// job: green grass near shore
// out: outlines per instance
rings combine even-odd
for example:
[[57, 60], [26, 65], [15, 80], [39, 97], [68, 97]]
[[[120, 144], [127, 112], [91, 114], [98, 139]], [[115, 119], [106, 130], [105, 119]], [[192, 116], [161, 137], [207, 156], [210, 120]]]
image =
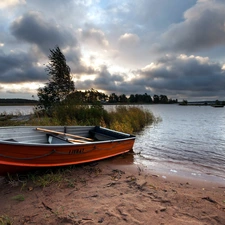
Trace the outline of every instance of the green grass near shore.
[[128, 106], [123, 105], [115, 106], [112, 111], [107, 111], [101, 104], [85, 105], [67, 104], [63, 103], [56, 106], [51, 110], [51, 114], [42, 111], [34, 110], [34, 113], [27, 118], [27, 116], [20, 115], [4, 114], [6, 113], [0, 115], [0, 126], [17, 126], [21, 125], [44, 126], [55, 126], [59, 125], [63, 126], [65, 125], [69, 126], [82, 125], [97, 125], [108, 128], [123, 132], [130, 133], [135, 133], [140, 131], [147, 125], [158, 122], [160, 119], [155, 117], [151, 111], [145, 110], [141, 107], [135, 106]]
[[0, 215], [0, 225], [12, 225], [13, 223], [13, 219], [7, 215]]

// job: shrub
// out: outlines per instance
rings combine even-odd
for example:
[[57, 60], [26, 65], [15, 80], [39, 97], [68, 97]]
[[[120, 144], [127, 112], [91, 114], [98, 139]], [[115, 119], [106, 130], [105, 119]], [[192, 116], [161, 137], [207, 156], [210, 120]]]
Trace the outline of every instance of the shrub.
[[115, 129], [120, 131], [125, 132], [131, 133], [141, 131], [147, 123], [148, 124], [152, 123], [157, 120], [156, 119], [152, 113], [148, 111], [142, 109], [138, 107], [133, 106], [129, 107], [123, 106], [118, 106], [115, 110], [109, 113], [110, 122], [109, 126], [111, 129]]
[[[30, 120], [25, 122], [25, 125], [42, 126], [53, 126], [62, 125], [60, 126], [68, 125], [66, 126], [75, 125], [88, 125], [92, 126], [98, 125], [103, 127], [107, 127], [122, 132], [131, 133], [140, 131], [147, 125], [157, 121], [153, 114], [147, 110], [143, 110], [143, 108], [134, 106], [118, 106], [112, 111], [108, 111], [104, 108], [100, 102], [96, 102], [91, 105], [87, 105], [74, 101], [76, 100], [69, 99], [54, 105], [50, 114], [42, 110], [40, 114], [37, 108]], [[15, 121], [7, 120], [2, 124], [3, 126], [8, 124], [13, 125], [23, 125], [22, 122]]]
[[12, 225], [13, 223], [13, 219], [11, 218], [7, 215], [1, 215], [0, 218], [0, 225]]
[[105, 124], [105, 120], [108, 120], [108, 114], [107, 112], [99, 102], [95, 103], [90, 106], [90, 105], [79, 104], [70, 100], [71, 101], [66, 101], [62, 103], [58, 104], [53, 108], [52, 117], [57, 119], [59, 123], [59, 125], [101, 125]]

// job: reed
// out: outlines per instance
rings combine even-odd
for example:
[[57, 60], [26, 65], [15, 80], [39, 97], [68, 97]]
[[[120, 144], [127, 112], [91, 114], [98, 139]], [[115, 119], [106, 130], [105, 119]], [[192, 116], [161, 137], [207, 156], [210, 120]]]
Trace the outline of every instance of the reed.
[[13, 219], [7, 215], [0, 215], [0, 225], [12, 225], [13, 223]]
[[110, 123], [110, 128], [124, 132], [131, 133], [135, 133], [140, 131], [147, 125], [152, 123], [157, 122], [157, 118], [152, 114], [152, 112], [144, 110], [138, 107], [132, 106], [117, 106], [115, 110], [109, 113]]
[[88, 105], [80, 104], [76, 104], [70, 101], [67, 101], [60, 104], [57, 104], [52, 110], [52, 117], [57, 119], [60, 125], [101, 125], [101, 124], [103, 120], [104, 122], [107, 117], [107, 112], [100, 103], [95, 103], [90, 106]]
[[151, 112], [140, 107], [132, 106], [118, 106], [112, 111], [108, 111], [98, 102], [91, 105], [79, 104], [71, 100], [63, 102], [52, 107], [51, 112], [40, 111], [36, 109], [31, 117], [29, 121], [23, 121], [11, 120], [11, 115], [2, 121], [0, 119], [0, 126], [28, 125], [37, 126], [54, 126], [61, 125], [61, 126], [68, 125], [97, 125], [108, 128], [123, 132], [130, 133], [135, 133], [141, 131], [145, 126], [160, 121]]
[[114, 111], [109, 112], [103, 108], [103, 107], [100, 103], [96, 103], [90, 106], [88, 105], [83, 105], [71, 104], [71, 102], [66, 102], [68, 103], [63, 103], [58, 105], [53, 108], [52, 113], [52, 120], [56, 122], [50, 125], [98, 125], [123, 132], [131, 133], [140, 131], [147, 125], [157, 121], [157, 120], [151, 112], [135, 106], [117, 106]]

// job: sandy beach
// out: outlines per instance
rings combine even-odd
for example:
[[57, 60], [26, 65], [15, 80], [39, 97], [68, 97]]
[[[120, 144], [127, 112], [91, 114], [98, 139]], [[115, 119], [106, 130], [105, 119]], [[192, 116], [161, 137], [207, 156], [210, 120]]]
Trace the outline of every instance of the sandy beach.
[[[192, 225], [225, 224], [225, 185], [201, 181], [196, 181], [185, 178], [171, 177], [163, 177], [159, 174], [152, 173], [137, 165], [129, 161], [129, 154], [83, 165], [79, 165], [72, 169], [65, 170], [63, 174], [63, 180], [51, 184], [44, 187], [37, 186], [31, 181], [25, 185], [21, 185], [20, 181], [14, 182], [2, 178], [0, 188], [0, 225], [4, 218], [10, 218], [15, 225], [20, 224], [35, 224], [44, 225], [48, 224], [73, 225], [84, 224], [88, 225], [101, 224], [136, 224], [171, 225], [175, 224], [184, 225]], [[18, 196], [22, 196], [19, 200]]]

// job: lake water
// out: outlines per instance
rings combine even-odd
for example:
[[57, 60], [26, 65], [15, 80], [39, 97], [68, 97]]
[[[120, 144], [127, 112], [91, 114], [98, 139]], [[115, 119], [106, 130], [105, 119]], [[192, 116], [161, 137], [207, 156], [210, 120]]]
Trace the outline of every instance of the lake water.
[[[140, 165], [156, 174], [159, 173], [164, 177], [170, 174], [192, 178], [207, 180], [215, 182], [221, 182], [225, 184], [225, 108], [215, 108], [208, 106], [190, 106], [168, 105], [145, 105], [140, 107], [151, 111], [156, 117], [160, 117], [162, 121], [156, 124], [146, 127], [143, 131], [136, 135], [137, 137], [134, 147], [135, 156], [134, 157], [134, 163]], [[10, 107], [0, 106], [0, 114], [4, 112], [17, 114], [19, 112], [25, 115], [33, 112], [33, 106], [12, 106]]]
[[161, 173], [176, 174], [182, 176], [206, 180], [225, 183], [225, 108], [215, 108], [208, 106], [190, 106], [168, 105], [149, 105], [143, 107], [153, 112], [154, 115], [162, 117], [162, 122], [145, 128], [145, 129], [141, 134], [137, 135], [137, 139], [135, 145], [135, 152], [140, 152], [140, 155], [136, 157], [135, 161], [147, 167], [152, 170], [163, 172]]
[[27, 115], [33, 113], [33, 106], [0, 106], [0, 114], [10, 114], [19, 115], [17, 114]]

